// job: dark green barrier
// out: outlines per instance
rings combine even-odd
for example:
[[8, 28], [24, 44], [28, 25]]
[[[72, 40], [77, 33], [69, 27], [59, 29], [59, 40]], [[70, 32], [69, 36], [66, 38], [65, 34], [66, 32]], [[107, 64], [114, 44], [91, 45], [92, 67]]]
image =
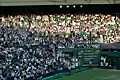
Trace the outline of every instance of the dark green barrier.
[[56, 74], [52, 76], [42, 79], [44, 80], [55, 80], [55, 79], [63, 77], [67, 75], [67, 73], [60, 73]]
[[[47, 77], [42, 80], [54, 80], [58, 78], [64, 77], [65, 76], [69, 74], [66, 72], [64, 73], [59, 73], [52, 76]], [[74, 73], [80, 72], [85, 70], [89, 70], [88, 69], [87, 67], [80, 67], [82, 68], [78, 68], [71, 71], [71, 74], [76, 74]]]

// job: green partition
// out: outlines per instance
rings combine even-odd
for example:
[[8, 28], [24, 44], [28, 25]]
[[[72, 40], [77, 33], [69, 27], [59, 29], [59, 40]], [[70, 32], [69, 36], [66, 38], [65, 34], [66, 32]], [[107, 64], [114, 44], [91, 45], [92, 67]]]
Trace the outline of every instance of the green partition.
[[[47, 77], [42, 80], [54, 80], [65, 76], [70, 75], [66, 72], [62, 73], [59, 73], [52, 76]], [[80, 72], [85, 70], [89, 70], [88, 69], [87, 67], [82, 67], [75, 69], [71, 70], [71, 74], [76, 74], [74, 73]]]

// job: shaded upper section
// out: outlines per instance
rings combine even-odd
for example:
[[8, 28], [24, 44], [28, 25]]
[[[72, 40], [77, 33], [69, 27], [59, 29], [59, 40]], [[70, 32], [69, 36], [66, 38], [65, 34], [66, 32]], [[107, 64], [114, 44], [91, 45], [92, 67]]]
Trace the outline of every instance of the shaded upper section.
[[[83, 13], [87, 14], [85, 13], [89, 14], [87, 13], [91, 14], [98, 13], [106, 14], [110, 14], [117, 15], [115, 14], [119, 15], [120, 11], [120, 9], [119, 11], [120, 5], [118, 4], [91, 4], [87, 5], [89, 4], [83, 4], [81, 7], [81, 4], [73, 4], [73, 5], [69, 5], [69, 8], [67, 8], [67, 5], [62, 5], [62, 7], [61, 9], [59, 5], [37, 5], [21, 6], [1, 6], [0, 9], [0, 14], [8, 14], [8, 13], [12, 15], [21, 14], [44, 14], [42, 13], [47, 14], [56, 14], [56, 13], [58, 14], [65, 13], [63, 14], [68, 13], [66, 14], [71, 13]], [[73, 6], [74, 5], [76, 6], [74, 9]]]

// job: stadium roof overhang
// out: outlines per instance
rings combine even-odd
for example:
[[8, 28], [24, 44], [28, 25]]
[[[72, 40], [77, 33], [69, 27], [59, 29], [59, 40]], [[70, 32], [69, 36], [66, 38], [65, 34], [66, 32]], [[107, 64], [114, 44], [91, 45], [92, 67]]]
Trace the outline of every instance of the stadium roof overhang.
[[25, 5], [67, 5], [70, 4], [68, 5], [75, 4], [119, 4], [120, 2], [120, 0], [0, 0], [0, 6], [18, 6], [22, 5], [20, 6]]

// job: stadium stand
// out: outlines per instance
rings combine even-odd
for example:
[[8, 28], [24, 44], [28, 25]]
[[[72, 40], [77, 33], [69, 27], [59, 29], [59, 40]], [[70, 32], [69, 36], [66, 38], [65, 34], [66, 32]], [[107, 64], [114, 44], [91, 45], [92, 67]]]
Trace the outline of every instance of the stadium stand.
[[[52, 72], [56, 70], [62, 70], [67, 68], [70, 69], [75, 68], [79, 66], [79, 63], [77, 58], [73, 58], [73, 60], [68, 58], [68, 59], [62, 55], [64, 57], [60, 57], [60, 54], [55, 55], [56, 51], [56, 48], [68, 48], [66, 47], [72, 48], [79, 47], [78, 43], [80, 42], [80, 43], [84, 42], [89, 43], [89, 41], [103, 43], [109, 43], [118, 42], [120, 34], [119, 35], [120, 21], [119, 17], [115, 16], [98, 14], [93, 15], [89, 14], [68, 14], [64, 15], [64, 14], [60, 15], [56, 14], [57, 15], [32, 15], [28, 16], [26, 15], [8, 16], [4, 16], [0, 17], [1, 18], [0, 33], [1, 33], [0, 37], [1, 47], [0, 45], [1, 54], [5, 56], [5, 61], [3, 61], [3, 70], [4, 74], [8, 73], [9, 71], [8, 75], [3, 75], [5, 76], [3, 77], [13, 76], [22, 79], [23, 77], [30, 78], [40, 75], [39, 76]], [[73, 33], [71, 36], [71, 31], [74, 32], [74, 36]], [[88, 37], [93, 37], [91, 38]]]
[[[14, 80], [12, 79], [21, 80], [39, 80], [48, 75], [48, 77], [50, 73], [57, 73], [57, 71], [66, 71], [68, 72], [81, 66], [81, 64], [78, 59], [77, 57], [71, 57], [69, 59], [69, 55], [60, 53], [56, 55], [58, 47], [59, 48], [90, 48], [90, 46], [84, 45], [82, 46], [78, 44], [81, 43], [115, 43], [120, 41], [119, 36], [120, 38], [120, 18], [117, 16], [101, 14], [46, 14], [39, 15], [33, 14], [29, 14], [25, 15], [5, 15], [0, 17], [0, 52], [2, 63], [1, 61], [3, 70], [1, 78], [9, 80]], [[72, 71], [74, 72], [72, 73], [76, 72], [78, 71]]]

